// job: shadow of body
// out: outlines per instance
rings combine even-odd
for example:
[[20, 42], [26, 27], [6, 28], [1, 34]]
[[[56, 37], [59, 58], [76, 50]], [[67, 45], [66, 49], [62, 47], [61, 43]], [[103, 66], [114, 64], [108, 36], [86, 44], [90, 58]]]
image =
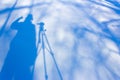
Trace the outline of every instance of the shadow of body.
[[11, 28], [16, 30], [18, 31], [16, 35], [12, 41], [10, 45], [10, 48], [7, 56], [4, 63], [1, 73], [1, 80], [33, 80], [33, 74], [35, 59], [37, 54], [36, 53], [36, 40], [35, 35], [36, 37], [35, 31], [35, 27], [32, 23], [32, 21], [33, 19], [31, 14], [29, 14], [26, 18], [24, 22], [19, 22], [19, 20], [23, 17], [18, 18], [17, 20], [13, 22]]

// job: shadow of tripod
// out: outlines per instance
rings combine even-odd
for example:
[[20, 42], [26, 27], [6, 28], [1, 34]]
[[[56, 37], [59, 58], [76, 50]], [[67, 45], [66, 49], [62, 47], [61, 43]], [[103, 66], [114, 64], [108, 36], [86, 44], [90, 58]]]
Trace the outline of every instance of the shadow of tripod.
[[[48, 80], [47, 68], [46, 63], [46, 57], [45, 53], [46, 55], [45, 51], [47, 50], [50, 54], [51, 55], [56, 68], [59, 76], [60, 80], [63, 80], [60, 70], [57, 64], [56, 60], [54, 56], [54, 54], [51, 48], [48, 40], [47, 37], [46, 32], [45, 34], [46, 29], [44, 29], [44, 23], [42, 22], [40, 23], [38, 23], [40, 27], [39, 31], [38, 40], [38, 45], [37, 46], [38, 50], [38, 54], [42, 49], [43, 56], [44, 66], [45, 80]], [[39, 49], [39, 45], [41, 44], [41, 46]], [[48, 48], [46, 47], [47, 44]], [[46, 45], [45, 44], [46, 42]]]

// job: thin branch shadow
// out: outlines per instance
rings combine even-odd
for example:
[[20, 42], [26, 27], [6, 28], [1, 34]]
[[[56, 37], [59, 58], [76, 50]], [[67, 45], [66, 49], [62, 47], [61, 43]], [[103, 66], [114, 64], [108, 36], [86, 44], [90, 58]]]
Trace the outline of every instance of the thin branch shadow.
[[0, 31], [0, 37], [4, 31], [5, 28], [9, 20], [14, 9], [18, 1], [19, 0], [16, 0], [12, 7], [11, 8], [10, 12], [9, 12], [5, 22], [4, 23]]

